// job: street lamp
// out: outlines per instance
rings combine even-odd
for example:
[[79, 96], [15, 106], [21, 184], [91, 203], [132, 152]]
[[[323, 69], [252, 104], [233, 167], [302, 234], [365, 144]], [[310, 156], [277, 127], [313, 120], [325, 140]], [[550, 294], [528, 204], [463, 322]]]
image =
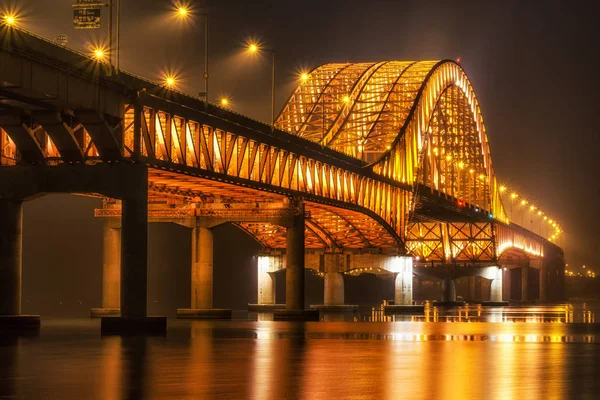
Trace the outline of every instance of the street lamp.
[[220, 99], [220, 103], [222, 107], [227, 107], [230, 103], [229, 99], [227, 97], [223, 97]]
[[[208, 50], [209, 42], [208, 44], [209, 33], [208, 14], [204, 13], [200, 13], [199, 15], [203, 16], [205, 20], [205, 32], [204, 61], [204, 71], [203, 75], [204, 81], [204, 91], [203, 95], [207, 103], [208, 101], [208, 81], [209, 77], [208, 66]], [[190, 10], [184, 6], [179, 6], [177, 9], [177, 16], [183, 19], [187, 19], [190, 18], [191, 14]]]
[[175, 77], [173, 76], [166, 76], [165, 81], [166, 86], [170, 89], [173, 89], [175, 86], [177, 82]]
[[271, 126], [273, 132], [274, 126], [275, 120], [274, 115], [275, 93], [275, 53], [273, 50], [261, 48], [258, 44], [254, 43], [249, 43], [247, 50], [251, 53], [255, 54], [261, 52], [266, 52], [271, 53], [272, 57], [272, 69], [271, 106]]
[[510, 196], [510, 214], [511, 214], [510, 218], [513, 220], [514, 220], [513, 211], [513, 203], [516, 198], [518, 198], [518, 194], [513, 192]]
[[3, 18], [5, 24], [9, 26], [13, 26], [16, 25], [17, 19], [16, 15], [12, 14], [5, 14]]

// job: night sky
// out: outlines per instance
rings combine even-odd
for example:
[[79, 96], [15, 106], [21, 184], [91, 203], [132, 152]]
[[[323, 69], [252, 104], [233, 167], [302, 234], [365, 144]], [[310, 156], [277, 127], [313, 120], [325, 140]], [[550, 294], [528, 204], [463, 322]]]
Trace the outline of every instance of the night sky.
[[[596, 154], [600, 145], [600, 131], [596, 122], [599, 103], [596, 97], [600, 89], [598, 74], [597, 12], [590, 1], [376, 1], [270, 1], [217, 0], [188, 3], [197, 11], [210, 14], [210, 98], [215, 101], [221, 94], [231, 96], [233, 110], [264, 121], [270, 119], [270, 59], [250, 59], [243, 54], [244, 44], [251, 37], [276, 51], [276, 110], [280, 109], [297, 83], [298, 72], [328, 62], [399, 60], [460, 59], [478, 97], [488, 133], [496, 173], [500, 181], [526, 198], [563, 226], [566, 236], [562, 243], [571, 268], [585, 264], [598, 269], [597, 251], [600, 247], [600, 187]], [[191, 93], [202, 91], [204, 28], [200, 17], [192, 24], [180, 24], [173, 15], [173, 3], [162, 0], [122, 0], [121, 67], [140, 75], [159, 81], [163, 70], [178, 72], [180, 90]], [[67, 33], [70, 47], [87, 52], [91, 43], [101, 41], [106, 31], [76, 31], [71, 28], [71, 0], [21, 0], [22, 26], [46, 37]], [[44, 208], [31, 204], [26, 210], [30, 231], [26, 235], [40, 234], [44, 213], [69, 214], [74, 207], [93, 209], [92, 201], [75, 197], [55, 199], [42, 199]], [[79, 221], [80, 232], [92, 231], [100, 238], [100, 226], [91, 217]], [[84, 234], [72, 238], [73, 254], [85, 254]], [[35, 254], [25, 257], [25, 268], [38, 262]], [[39, 237], [49, 243], [59, 239]], [[49, 244], [48, 252], [58, 252]]]

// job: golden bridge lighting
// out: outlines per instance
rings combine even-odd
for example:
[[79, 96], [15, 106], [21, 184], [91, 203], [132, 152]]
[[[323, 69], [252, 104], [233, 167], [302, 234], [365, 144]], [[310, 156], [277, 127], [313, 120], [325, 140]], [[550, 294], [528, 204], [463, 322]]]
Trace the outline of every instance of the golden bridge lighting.
[[16, 16], [11, 14], [8, 14], [4, 16], [4, 20], [5, 24], [11, 26], [15, 25], [17, 21], [17, 17]]
[[347, 95], [345, 95], [342, 100], [344, 103], [348, 103], [350, 101], [350, 97]]
[[229, 105], [230, 102], [228, 98], [226, 97], [224, 97], [220, 99], [220, 102], [221, 106], [225, 107]]
[[300, 78], [302, 81], [306, 81], [308, 78], [308, 74], [304, 72], [304, 74], [303, 72], [300, 76]]
[[248, 46], [248, 51], [252, 53], [257, 53], [259, 50], [259, 48], [257, 44], [255, 43], [250, 43]]
[[502, 193], [506, 191], [507, 189], [507, 187], [503, 185], [501, 187], [500, 185], [499, 191]]
[[167, 87], [172, 88], [176, 85], [176, 81], [175, 77], [171, 76], [167, 76], [165, 79], [165, 83]]
[[525, 200], [522, 200], [521, 203], [521, 205], [525, 206], [526, 205], [529, 203]]
[[94, 58], [99, 61], [103, 61], [105, 57], [105, 52], [104, 50], [100, 48], [97, 48], [93, 50], [93, 52]]

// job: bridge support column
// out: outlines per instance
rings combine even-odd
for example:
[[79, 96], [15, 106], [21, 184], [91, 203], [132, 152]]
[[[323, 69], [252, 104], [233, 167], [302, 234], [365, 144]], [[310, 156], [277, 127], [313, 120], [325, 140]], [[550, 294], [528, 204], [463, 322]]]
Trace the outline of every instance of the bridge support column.
[[529, 267], [524, 265], [521, 269], [521, 299], [522, 301], [526, 301], [530, 300], [529, 295]]
[[143, 169], [140, 174], [133, 175], [134, 180], [127, 185], [140, 185], [131, 189], [130, 196], [122, 199], [121, 238], [121, 287], [120, 299], [121, 317], [103, 317], [101, 321], [101, 329], [103, 334], [157, 334], [162, 335], [166, 334], [166, 317], [147, 317], [147, 270], [148, 216], [148, 182], [147, 169]]
[[477, 280], [475, 276], [469, 276], [467, 277], [468, 289], [468, 299], [471, 300], [476, 300], [477, 298], [477, 292], [476, 288]]
[[494, 303], [498, 303], [503, 301], [503, 272], [502, 268], [498, 268], [495, 274], [495, 276], [492, 280], [490, 288], [490, 302]]
[[545, 260], [542, 260], [541, 269], [540, 267], [539, 274], [539, 298], [541, 302], [545, 302], [548, 301], [547, 291], [548, 277], [548, 269]]
[[257, 304], [264, 305], [274, 305], [276, 302], [276, 281], [274, 276], [272, 275], [274, 258], [267, 256], [258, 256], [258, 274], [257, 278], [258, 284], [258, 295]]
[[511, 281], [511, 271], [508, 267], [504, 267], [502, 272], [503, 274], [503, 297], [504, 301], [508, 301], [512, 300], [511, 287], [512, 282]]
[[22, 228], [23, 204], [21, 200], [0, 199], [0, 329], [8, 328], [23, 329], [33, 328], [38, 330], [40, 323], [39, 316], [27, 316], [21, 315], [22, 266]]
[[0, 315], [21, 315], [22, 266], [22, 227], [23, 205], [21, 201], [4, 200], [0, 200], [0, 311]]
[[442, 301], [445, 302], [455, 302], [456, 300], [456, 292], [455, 283], [454, 279], [450, 276], [446, 276], [442, 282]]
[[110, 219], [105, 221], [103, 229], [103, 259], [102, 282], [102, 308], [92, 308], [90, 314], [92, 318], [112, 315], [116, 316], [120, 315], [121, 265], [121, 230], [120, 221], [114, 221]]
[[314, 311], [304, 309], [304, 296], [305, 284], [304, 280], [305, 230], [305, 226], [304, 205], [301, 200], [291, 201], [294, 215], [292, 224], [287, 227], [286, 236], [286, 310], [276, 310], [274, 316], [274, 320], [281, 320], [298, 319], [303, 320], [312, 319], [318, 319], [318, 310]]
[[259, 255], [257, 262], [257, 304], [249, 304], [248, 307], [249, 311], [255, 311], [259, 312], [264, 311], [271, 311], [277, 309], [285, 309], [285, 304], [276, 304], [276, 279], [275, 272], [276, 272], [285, 268], [284, 257], [282, 254], [268, 254], [266, 255]]
[[305, 284], [304, 279], [304, 246], [305, 236], [304, 215], [294, 218], [294, 226], [288, 227], [286, 234], [286, 310], [304, 310], [304, 288]]
[[398, 263], [397, 268], [397, 272], [395, 278], [394, 303], [396, 305], [412, 305], [413, 301], [413, 262], [412, 257], [398, 257], [393, 261]]
[[324, 306], [337, 306], [344, 305], [344, 277], [339, 271], [341, 270], [342, 256], [341, 254], [325, 254], [324, 257], [325, 268], [324, 285]]
[[213, 309], [213, 233], [211, 229], [206, 227], [200, 226], [198, 220], [195, 227], [192, 230], [192, 247], [191, 274], [191, 307], [188, 309], [177, 309], [177, 318], [194, 319], [231, 319], [231, 309]]

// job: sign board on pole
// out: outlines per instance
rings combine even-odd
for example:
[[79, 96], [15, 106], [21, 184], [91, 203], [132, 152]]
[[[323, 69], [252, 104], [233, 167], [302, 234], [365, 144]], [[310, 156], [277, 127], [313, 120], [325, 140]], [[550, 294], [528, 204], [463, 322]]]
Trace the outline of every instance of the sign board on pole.
[[68, 38], [67, 35], [63, 34], [60, 34], [56, 36], [55, 35], [54, 42], [57, 44], [62, 46], [66, 46], [68, 42]]
[[73, 29], [95, 29], [101, 27], [101, 5], [99, 0], [78, 0], [77, 3], [73, 5], [73, 10], [74, 14], [73, 19]]

